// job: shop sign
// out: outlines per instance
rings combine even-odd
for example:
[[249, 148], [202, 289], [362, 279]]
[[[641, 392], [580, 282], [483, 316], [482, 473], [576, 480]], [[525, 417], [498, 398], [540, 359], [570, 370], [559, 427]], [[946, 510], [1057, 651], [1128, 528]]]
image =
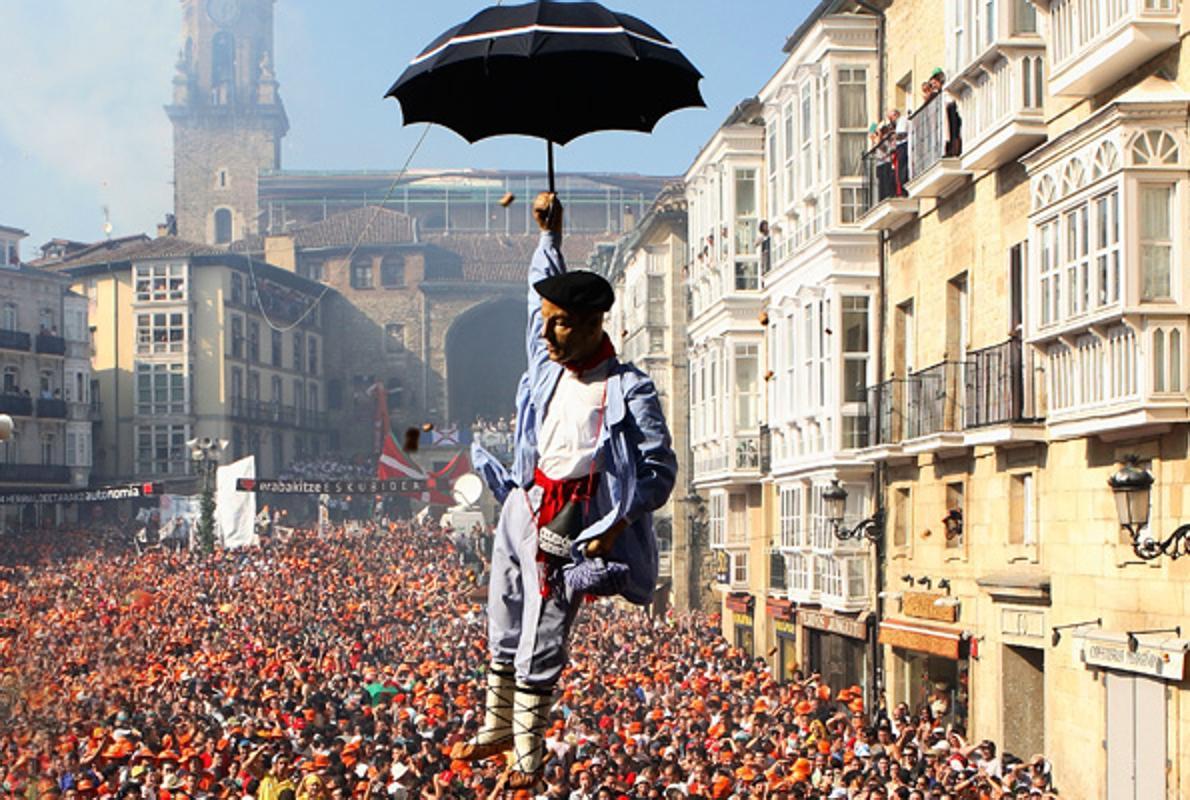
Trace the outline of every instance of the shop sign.
[[947, 596], [941, 593], [913, 592], [905, 592], [902, 597], [902, 612], [907, 616], [922, 619], [952, 623], [957, 621], [958, 613], [958, 605], [951, 603], [936, 606], [935, 601]]
[[819, 611], [806, 610], [802, 609], [798, 613], [804, 626], [861, 640], [867, 638], [867, 627], [864, 621], [842, 617]]
[[725, 599], [725, 604], [728, 610], [735, 612], [748, 614], [751, 617], [754, 601], [752, 595], [745, 593], [731, 593]]
[[718, 550], [715, 555], [716, 582], [720, 584], [728, 584], [730, 576], [730, 559], [726, 551]]
[[1112, 669], [1133, 673], [1148, 675], [1168, 680], [1181, 681], [1184, 675], [1184, 646], [1177, 648], [1170, 648], [1140, 643], [1135, 652], [1130, 652], [1126, 641], [1084, 638], [1081, 651], [1082, 661], [1089, 666]]
[[753, 626], [753, 617], [749, 614], [735, 612], [732, 616], [732, 620], [735, 627], [745, 627], [749, 628]]
[[912, 623], [893, 621], [887, 621], [880, 624], [879, 639], [880, 643], [955, 660], [959, 659], [959, 648], [962, 636], [960, 632], [933, 628]]
[[793, 604], [789, 601], [775, 598], [768, 598], [766, 601], [766, 612], [775, 620], [793, 621], [795, 612]]
[[793, 621], [779, 620], [774, 620], [774, 632], [778, 638], [796, 639], [796, 625]]

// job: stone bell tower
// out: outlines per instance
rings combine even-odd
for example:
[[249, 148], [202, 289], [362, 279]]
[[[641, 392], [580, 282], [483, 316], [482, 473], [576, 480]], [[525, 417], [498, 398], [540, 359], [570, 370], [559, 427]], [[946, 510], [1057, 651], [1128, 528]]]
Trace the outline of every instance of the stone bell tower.
[[279, 95], [274, 66], [274, 0], [180, 0], [183, 9], [182, 42], [173, 83], [173, 100], [165, 109], [174, 126], [174, 207], [179, 237], [212, 244], [224, 244], [263, 231], [257, 186], [259, 171], [280, 168], [281, 141], [288, 129], [288, 120]]

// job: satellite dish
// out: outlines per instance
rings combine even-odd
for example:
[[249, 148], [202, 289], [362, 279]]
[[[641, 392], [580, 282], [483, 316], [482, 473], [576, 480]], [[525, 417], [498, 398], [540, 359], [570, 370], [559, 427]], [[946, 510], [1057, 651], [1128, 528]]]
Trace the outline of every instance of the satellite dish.
[[482, 496], [483, 488], [483, 483], [480, 477], [473, 473], [465, 473], [458, 478], [453, 485], [452, 496], [460, 506], [474, 506]]

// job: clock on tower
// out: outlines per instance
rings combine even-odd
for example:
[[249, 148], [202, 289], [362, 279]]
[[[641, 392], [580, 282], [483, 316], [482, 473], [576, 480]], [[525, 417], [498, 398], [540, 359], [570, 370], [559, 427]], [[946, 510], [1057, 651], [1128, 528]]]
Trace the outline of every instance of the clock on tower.
[[229, 26], [235, 21], [240, 12], [240, 7], [239, 0], [210, 0], [208, 7], [208, 14], [213, 21], [222, 26]]

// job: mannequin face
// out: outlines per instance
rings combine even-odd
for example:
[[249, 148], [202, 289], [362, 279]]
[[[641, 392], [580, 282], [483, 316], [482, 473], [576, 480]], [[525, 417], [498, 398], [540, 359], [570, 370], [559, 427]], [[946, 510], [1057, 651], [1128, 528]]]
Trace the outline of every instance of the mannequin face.
[[595, 352], [602, 338], [602, 314], [598, 313], [583, 315], [568, 311], [542, 297], [541, 304], [543, 323], [542, 333], [550, 360], [560, 363], [580, 361]]

